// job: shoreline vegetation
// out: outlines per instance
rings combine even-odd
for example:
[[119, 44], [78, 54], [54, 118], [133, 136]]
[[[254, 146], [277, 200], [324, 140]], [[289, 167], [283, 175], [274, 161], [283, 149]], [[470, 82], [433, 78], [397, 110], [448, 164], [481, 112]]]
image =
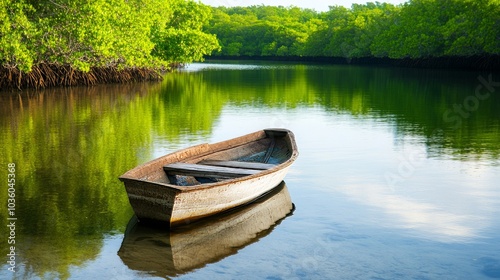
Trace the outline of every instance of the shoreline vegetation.
[[323, 12], [290, 6], [210, 7], [193, 0], [117, 0], [112, 3], [106, 0], [2, 0], [0, 4], [0, 89], [43, 88], [57, 86], [90, 85], [102, 83], [118, 83], [153, 80], [161, 80], [165, 73], [183, 65], [210, 57], [214, 59], [247, 59], [301, 61], [340, 64], [382, 65], [429, 68], [452, 68], [499, 71], [500, 65], [500, 0], [412, 0], [400, 5], [376, 2], [353, 4], [350, 8], [331, 6], [329, 11]]
[[91, 85], [99, 83], [118, 83], [161, 79], [164, 73], [190, 62], [203, 60], [204, 56], [220, 48], [215, 35], [204, 33], [201, 28], [210, 19], [211, 8], [193, 0], [97, 0], [93, 1], [81, 0], [2, 0], [0, 6], [0, 89], [42, 88], [56, 86]]
[[205, 32], [217, 35], [221, 49], [213, 53], [211, 58], [309, 61], [339, 64], [383, 65], [428, 68], [453, 68], [480, 70], [500, 70], [500, 0], [411, 0], [400, 5], [377, 2], [369, 2], [365, 4], [354, 4], [349, 8], [331, 5], [329, 11], [322, 12], [294, 7], [253, 6], [249, 7], [222, 7], [212, 8], [212, 18], [204, 28]]
[[36, 88], [34, 89], [62, 86], [94, 85], [108, 83], [120, 83], [161, 80], [162, 76], [160, 72], [153, 69], [143, 67], [139, 68], [129, 68], [119, 69], [112, 67], [92, 67], [87, 71], [75, 69], [69, 65], [63, 65], [42, 63], [31, 67], [31, 72], [25, 73], [15, 67], [11, 68], [0, 68], [0, 88]]

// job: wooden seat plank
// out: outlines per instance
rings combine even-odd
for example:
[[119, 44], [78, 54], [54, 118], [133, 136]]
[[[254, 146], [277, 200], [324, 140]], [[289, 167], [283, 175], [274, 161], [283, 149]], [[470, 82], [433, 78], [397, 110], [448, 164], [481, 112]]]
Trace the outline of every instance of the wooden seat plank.
[[205, 160], [198, 163], [203, 165], [218, 166], [235, 168], [246, 169], [265, 170], [269, 169], [276, 166], [276, 165], [272, 164], [255, 162], [247, 162], [233, 161], [211, 160]]
[[235, 168], [216, 166], [204, 165], [200, 164], [180, 163], [173, 163], [164, 166], [163, 168], [165, 172], [170, 175], [179, 175], [200, 177], [221, 178], [236, 178], [255, 174], [261, 171], [252, 169]]

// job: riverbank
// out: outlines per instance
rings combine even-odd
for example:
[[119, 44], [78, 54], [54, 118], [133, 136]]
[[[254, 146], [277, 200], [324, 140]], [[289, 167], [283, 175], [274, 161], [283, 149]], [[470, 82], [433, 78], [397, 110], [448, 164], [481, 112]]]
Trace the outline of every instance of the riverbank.
[[306, 62], [345, 65], [362, 65], [385, 66], [405, 67], [416, 68], [451, 69], [475, 70], [484, 71], [500, 71], [500, 55], [489, 55], [487, 56], [477, 56], [461, 57], [457, 56], [433, 57], [414, 59], [409, 58], [401, 59], [382, 58], [374, 57], [348, 58], [341, 57], [309, 56], [211, 56], [206, 58], [206, 60], [252, 60], [275, 61]]
[[0, 68], [0, 89], [21, 89], [32, 88], [37, 89], [61, 86], [76, 86], [81, 85], [88, 86], [107, 83], [123, 83], [162, 80], [162, 72], [166, 70], [142, 67], [133, 67], [120, 69], [116, 67], [91, 67], [90, 71], [86, 72], [75, 69], [68, 65], [62, 65], [47, 63], [42, 63], [32, 67], [31, 71], [27, 73], [22, 72], [17, 68], [8, 68], [4, 67]]

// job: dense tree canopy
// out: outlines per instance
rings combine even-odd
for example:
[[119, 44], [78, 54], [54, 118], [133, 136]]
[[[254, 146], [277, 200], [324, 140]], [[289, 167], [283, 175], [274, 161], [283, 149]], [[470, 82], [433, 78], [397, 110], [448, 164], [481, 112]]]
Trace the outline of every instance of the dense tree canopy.
[[203, 60], [204, 56], [209, 54], [214, 50], [219, 48], [218, 42], [215, 35], [204, 33], [202, 30], [204, 24], [206, 24], [211, 16], [211, 9], [208, 7], [193, 1], [179, 0], [171, 0], [171, 4], [172, 16], [164, 29], [165, 24], [161, 25], [162, 28], [153, 28], [153, 42], [156, 46], [153, 52], [153, 55], [170, 61], [183, 63]]
[[213, 9], [214, 17], [205, 27], [206, 32], [217, 34], [222, 48], [218, 55], [241, 56], [319, 56], [352, 58], [363, 57], [420, 58], [449, 56], [500, 55], [500, 0], [411, 0], [399, 6], [379, 2], [353, 5], [350, 9], [340, 6], [331, 6], [329, 11], [320, 13], [313, 10], [290, 7], [279, 7], [261, 6], [226, 8], [220, 7]]
[[295, 7], [289, 8], [266, 6], [253, 6], [244, 8], [243, 7], [227, 8], [221, 7], [213, 9], [213, 18], [206, 26], [206, 31], [217, 35], [222, 49], [218, 54], [236, 56], [243, 55], [254, 56], [277, 56], [296, 55], [302, 52], [305, 43], [311, 31], [316, 30], [318, 25], [323, 23], [317, 19], [317, 14], [314, 10], [300, 9]]
[[92, 1], [82, 0], [0, 0], [0, 63], [5, 68], [15, 68], [29, 73], [34, 66], [44, 63], [54, 65], [67, 65], [76, 70], [87, 72], [93, 67], [115, 67], [119, 69], [131, 67], [164, 67], [172, 63], [185, 63], [200, 59], [219, 47], [214, 36], [201, 32], [202, 26], [211, 16], [210, 8], [192, 0], [96, 0]]

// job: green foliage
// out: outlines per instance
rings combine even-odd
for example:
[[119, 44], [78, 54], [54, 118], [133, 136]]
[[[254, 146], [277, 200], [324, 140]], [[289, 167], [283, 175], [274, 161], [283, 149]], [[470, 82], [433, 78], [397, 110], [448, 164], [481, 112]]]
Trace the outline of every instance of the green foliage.
[[497, 12], [500, 7], [498, 1], [486, 0], [477, 1], [467, 0], [413, 0], [404, 5], [390, 20], [391, 25], [375, 39], [371, 49], [378, 55], [383, 54], [393, 58], [404, 58], [437, 57], [446, 55], [455, 56], [465, 56], [491, 54], [500, 54], [498, 40], [500, 19]]
[[317, 19], [318, 13], [312, 10], [305, 9], [305, 10], [294, 7], [250, 6], [252, 7], [243, 7], [227, 8], [221, 7], [212, 9], [214, 16], [210, 22], [205, 25], [205, 30], [210, 33], [216, 34], [222, 48], [217, 54], [222, 55], [241, 56], [239, 55], [252, 56], [299, 56], [303, 54], [308, 37], [322, 22]]
[[33, 12], [33, 8], [24, 1], [8, 0], [1, 0], [0, 5], [0, 61], [7, 67], [17, 67], [26, 72], [30, 70], [33, 64], [34, 54], [33, 50], [29, 46], [29, 41], [33, 35], [36, 35], [33, 24], [28, 20], [28, 15]]
[[204, 29], [218, 35], [222, 48], [218, 55], [287, 56], [320, 56], [352, 58], [359, 57], [420, 58], [430, 57], [483, 55], [500, 54], [500, 2], [496, 0], [412, 0], [400, 6], [378, 2], [352, 5], [350, 9], [340, 6], [331, 6], [329, 11], [320, 13], [307, 9], [261, 6], [226, 8], [221, 7], [213, 9], [214, 17]]
[[190, 0], [97, 0], [93, 1], [81, 0], [1, 0], [0, 5], [0, 62], [5, 67], [16, 67], [25, 72], [29, 72], [32, 66], [41, 63], [68, 65], [77, 70], [89, 71], [91, 67], [115, 67], [119, 69], [130, 67], [164, 67], [173, 62], [182, 63], [201, 59], [219, 46], [215, 36], [203, 33], [200, 28], [209, 19], [211, 11], [208, 7]]
[[[61, 64], [68, 64], [77, 69], [87, 71], [93, 66], [116, 66], [120, 67], [133, 66], [153, 66], [149, 55], [154, 45], [150, 39], [150, 30], [155, 18], [151, 12], [154, 7], [150, 1], [109, 1], [101, 0], [89, 2], [67, 0], [56, 3], [52, 1], [33, 1], [32, 5], [37, 12], [36, 16], [38, 20], [37, 28], [43, 35], [34, 42], [38, 53], [37, 62], [44, 61]], [[160, 13], [159, 8], [156, 12]]]
[[214, 35], [205, 33], [201, 30], [203, 26], [209, 19], [211, 15], [211, 11], [209, 7], [190, 0], [173, 0], [171, 5], [173, 10], [170, 21], [168, 21], [165, 29], [161, 28], [154, 29], [153, 35], [155, 46], [154, 55], [165, 59], [171, 62], [181, 62], [185, 63], [203, 60], [204, 56], [211, 54], [212, 51], [220, 49], [217, 38]]

